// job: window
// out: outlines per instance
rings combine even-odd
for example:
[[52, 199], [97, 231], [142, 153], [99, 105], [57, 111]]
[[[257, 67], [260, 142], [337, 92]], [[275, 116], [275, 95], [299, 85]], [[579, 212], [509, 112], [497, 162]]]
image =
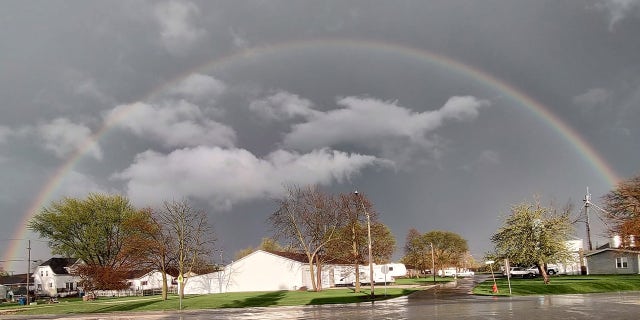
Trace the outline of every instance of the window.
[[48, 286], [49, 288], [53, 288], [53, 283], [49, 283]]
[[146, 286], [148, 283], [148, 281], [141, 281], [141, 285], [144, 286]]
[[41, 269], [40, 274], [41, 277], [44, 276], [44, 273]]
[[616, 260], [616, 268], [628, 268], [628, 261], [627, 257], [617, 257]]
[[48, 270], [46, 270], [45, 273], [46, 276], [48, 276]]

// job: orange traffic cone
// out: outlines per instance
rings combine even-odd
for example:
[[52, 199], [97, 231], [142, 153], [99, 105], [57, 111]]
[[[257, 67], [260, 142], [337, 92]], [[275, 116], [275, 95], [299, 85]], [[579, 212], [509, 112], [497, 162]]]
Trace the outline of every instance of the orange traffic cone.
[[494, 283], [492, 287], [492, 292], [494, 293], [498, 293], [498, 289], [497, 284]]

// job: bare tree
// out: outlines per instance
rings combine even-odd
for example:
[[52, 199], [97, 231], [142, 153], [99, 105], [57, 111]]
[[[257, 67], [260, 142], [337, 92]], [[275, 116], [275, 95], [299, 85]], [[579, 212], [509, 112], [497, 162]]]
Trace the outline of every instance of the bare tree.
[[192, 273], [198, 261], [212, 252], [213, 246], [215, 239], [212, 231], [208, 223], [207, 214], [203, 211], [194, 209], [186, 200], [178, 201], [164, 202], [163, 206], [163, 210], [158, 213], [157, 221], [162, 227], [167, 229], [172, 235], [170, 239], [173, 241], [172, 248], [174, 252], [177, 270], [179, 274], [179, 282], [181, 281], [179, 296], [184, 297], [184, 285], [186, 282], [185, 277]]
[[313, 290], [317, 291], [321, 290], [321, 283], [318, 283], [315, 268], [321, 268], [319, 261], [319, 255], [325, 248], [327, 244], [336, 239], [337, 231], [344, 221], [340, 214], [339, 207], [336, 200], [331, 196], [322, 192], [315, 186], [309, 186], [302, 188], [295, 186], [286, 187], [287, 195], [277, 200], [278, 208], [269, 218], [276, 238], [289, 241], [292, 247], [306, 255], [310, 266], [310, 274]]

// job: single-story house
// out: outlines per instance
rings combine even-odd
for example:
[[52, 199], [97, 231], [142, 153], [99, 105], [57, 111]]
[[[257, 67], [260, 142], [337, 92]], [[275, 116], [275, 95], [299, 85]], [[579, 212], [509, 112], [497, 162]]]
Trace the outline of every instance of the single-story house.
[[640, 274], [640, 251], [627, 249], [617, 248], [605, 247], [585, 254], [588, 268], [588, 274]]
[[[258, 250], [228, 265], [221, 271], [185, 278], [185, 294], [200, 294], [234, 292], [264, 291], [297, 290], [304, 288], [312, 288], [308, 261], [306, 255], [286, 252], [270, 252]], [[322, 288], [335, 287], [333, 271], [333, 265], [323, 265], [322, 280]]]
[[[9, 293], [9, 291], [14, 295], [26, 295], [27, 274], [12, 274], [14, 275], [0, 276], [0, 284], [6, 287]], [[29, 285], [32, 292], [34, 288], [34, 282], [33, 277], [34, 276], [30, 275]]]
[[78, 277], [72, 275], [71, 270], [81, 261], [76, 258], [51, 258], [38, 266], [33, 274], [35, 288], [38, 295], [43, 295], [52, 296], [63, 295], [77, 292], [78, 288], [77, 287], [80, 280]]
[[[129, 275], [127, 282], [130, 288], [130, 289], [139, 291], [144, 290], [162, 289], [162, 272], [158, 270], [146, 270], [144, 271], [136, 271]], [[177, 284], [175, 278], [169, 273], [167, 273], [167, 285], [169, 288]]]

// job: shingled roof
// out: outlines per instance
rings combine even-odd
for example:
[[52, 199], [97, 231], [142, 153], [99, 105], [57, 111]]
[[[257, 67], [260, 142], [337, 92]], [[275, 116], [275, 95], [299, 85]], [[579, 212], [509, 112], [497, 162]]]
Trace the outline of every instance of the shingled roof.
[[67, 269], [65, 268], [71, 266], [77, 262], [79, 260], [76, 258], [52, 258], [42, 263], [40, 266], [49, 266], [55, 274], [69, 274]]

